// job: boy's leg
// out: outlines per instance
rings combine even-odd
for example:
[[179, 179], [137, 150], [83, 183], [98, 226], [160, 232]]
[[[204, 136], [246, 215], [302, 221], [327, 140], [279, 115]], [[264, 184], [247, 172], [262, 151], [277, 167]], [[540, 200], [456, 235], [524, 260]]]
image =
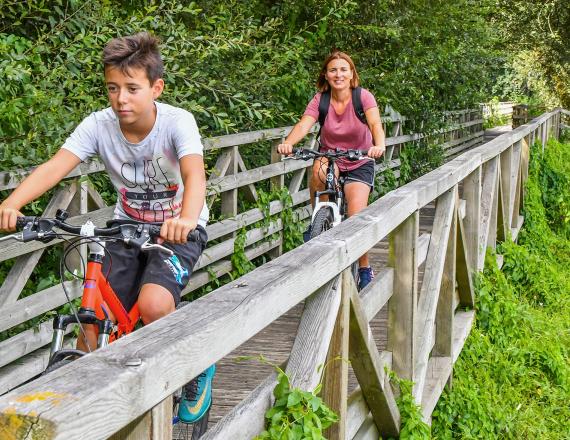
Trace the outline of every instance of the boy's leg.
[[139, 310], [142, 320], [145, 325], [157, 320], [175, 310], [175, 302], [173, 294], [166, 288], [160, 285], [151, 283], [147, 283], [142, 286], [139, 294], [138, 301]]

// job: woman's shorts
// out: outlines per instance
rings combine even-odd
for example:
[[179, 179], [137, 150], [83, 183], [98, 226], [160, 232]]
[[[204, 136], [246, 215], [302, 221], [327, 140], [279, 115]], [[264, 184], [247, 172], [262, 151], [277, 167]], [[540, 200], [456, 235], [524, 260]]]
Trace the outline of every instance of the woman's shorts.
[[157, 284], [167, 289], [172, 294], [176, 306], [180, 302], [181, 292], [187, 285], [195, 264], [205, 248], [207, 240], [207, 234], [203, 226], [197, 226], [201, 241], [190, 241], [184, 244], [176, 244], [164, 242], [161, 245], [172, 250], [175, 253], [171, 256], [160, 250], [153, 250], [142, 252], [138, 249], [126, 247], [123, 243], [115, 242], [107, 242], [102, 271], [127, 312], [135, 305], [142, 285], [150, 283]]
[[348, 171], [340, 171], [339, 176], [344, 177], [345, 181], [345, 185], [351, 182], [358, 182], [363, 183], [369, 186], [371, 192], [374, 187], [374, 183], [375, 169], [373, 160], [367, 160], [362, 165], [355, 169]]

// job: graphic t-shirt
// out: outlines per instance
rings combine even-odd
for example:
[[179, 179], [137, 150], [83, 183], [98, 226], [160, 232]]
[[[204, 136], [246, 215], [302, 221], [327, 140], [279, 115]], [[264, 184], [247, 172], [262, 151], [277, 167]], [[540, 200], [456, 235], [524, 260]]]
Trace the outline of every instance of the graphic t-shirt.
[[[132, 219], [148, 222], [162, 222], [180, 214], [184, 189], [180, 171], [179, 160], [184, 156], [191, 154], [203, 155], [203, 147], [197, 125], [192, 114], [183, 109], [156, 102], [156, 121], [150, 133], [140, 143], [130, 143], [124, 136], [120, 128], [118, 119], [112, 109], [108, 108], [91, 114], [82, 121], [62, 146], [84, 161], [93, 156], [98, 155], [104, 164], [118, 195], [114, 216], [118, 219]], [[207, 205], [204, 201], [198, 224], [205, 226], [209, 215]]]
[[[371, 133], [367, 125], [361, 122], [356, 114], [351, 98], [342, 114], [337, 114], [332, 104], [332, 99], [329, 105], [328, 113], [321, 131], [321, 151], [341, 149], [342, 150], [354, 149], [359, 150], [367, 150], [373, 146], [373, 141]], [[307, 106], [304, 115], [308, 115], [315, 118], [318, 122], [321, 93], [319, 92], [312, 99]], [[349, 171], [359, 167], [368, 161], [367, 158], [356, 162], [341, 158], [336, 162], [340, 169], [344, 171]], [[377, 106], [374, 96], [367, 89], [361, 89], [361, 100], [364, 111]]]

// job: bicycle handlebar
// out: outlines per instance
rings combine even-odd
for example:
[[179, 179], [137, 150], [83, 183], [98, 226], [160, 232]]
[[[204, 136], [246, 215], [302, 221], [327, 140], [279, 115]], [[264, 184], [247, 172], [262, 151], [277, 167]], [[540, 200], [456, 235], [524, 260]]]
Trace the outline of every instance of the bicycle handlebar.
[[[69, 224], [60, 218], [49, 218], [30, 216], [18, 217], [16, 225], [17, 230], [22, 231], [22, 241], [41, 240], [49, 240], [53, 238], [57, 235], [52, 229], [56, 227], [70, 234], [97, 237], [115, 237], [129, 244], [141, 245], [150, 239], [159, 237], [161, 226], [154, 224], [126, 221], [122, 220], [118, 225], [109, 227], [100, 228], [96, 227], [91, 230], [89, 235], [82, 234], [82, 230], [85, 225], [78, 226]], [[194, 229], [187, 235], [187, 240], [199, 242], [201, 239], [199, 231]]]
[[315, 150], [303, 148], [295, 148], [292, 153], [293, 155], [292, 159], [308, 160], [312, 159], [316, 157], [337, 158], [346, 158], [352, 161], [362, 160], [368, 158], [367, 153], [368, 155], [368, 150], [359, 150], [351, 149], [345, 150], [327, 151], [323, 152]]

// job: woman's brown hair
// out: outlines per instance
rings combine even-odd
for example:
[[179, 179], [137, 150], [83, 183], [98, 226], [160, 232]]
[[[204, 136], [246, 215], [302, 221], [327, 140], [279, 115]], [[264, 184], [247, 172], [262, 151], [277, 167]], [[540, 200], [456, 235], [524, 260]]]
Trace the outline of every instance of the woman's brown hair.
[[326, 79], [326, 75], [328, 64], [333, 60], [337, 59], [341, 59], [347, 61], [353, 73], [353, 77], [350, 82], [350, 88], [357, 88], [360, 84], [359, 76], [356, 69], [355, 65], [353, 61], [349, 55], [343, 52], [336, 50], [334, 50], [325, 60], [323, 64], [316, 84], [317, 88], [320, 92], [324, 92], [330, 89], [330, 85]]

